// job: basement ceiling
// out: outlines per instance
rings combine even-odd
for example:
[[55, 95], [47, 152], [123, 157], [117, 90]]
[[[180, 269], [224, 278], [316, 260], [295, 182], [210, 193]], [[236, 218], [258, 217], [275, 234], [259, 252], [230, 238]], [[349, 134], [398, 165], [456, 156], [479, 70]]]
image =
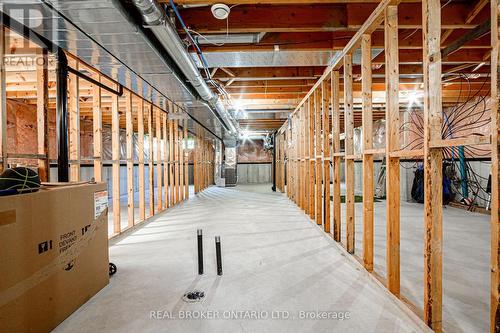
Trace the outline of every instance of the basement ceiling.
[[[112, 0], [50, 0], [45, 1], [34, 1], [32, 13], [29, 22], [23, 22], [23, 11], [8, 10], [8, 5], [1, 8], [4, 12], [20, 23], [29, 26], [32, 30], [50, 40], [58, 46], [70, 52], [129, 89], [146, 97], [151, 96], [154, 100], [159, 96], [158, 92], [181, 106], [185, 107], [188, 112], [207, 128], [220, 137], [224, 136], [224, 129], [212, 113], [206, 106], [195, 99], [183, 86], [157, 52], [152, 48], [120, 9], [120, 1]], [[143, 91], [138, 91], [138, 82], [144, 80]], [[157, 90], [149, 94], [150, 86]], [[194, 123], [190, 121], [190, 129], [194, 128]], [[35, 23], [41, 21], [43, 16], [43, 24]]]

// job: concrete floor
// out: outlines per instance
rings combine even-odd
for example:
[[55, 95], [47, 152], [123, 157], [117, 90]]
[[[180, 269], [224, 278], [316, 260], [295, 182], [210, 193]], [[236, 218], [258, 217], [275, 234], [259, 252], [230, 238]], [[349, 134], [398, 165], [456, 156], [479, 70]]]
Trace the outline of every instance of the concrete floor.
[[[318, 228], [283, 194], [270, 192], [270, 184], [255, 186], [238, 186], [234, 188], [211, 188], [171, 209], [154, 217], [142, 227], [110, 247], [110, 260], [118, 265], [118, 272], [111, 280], [110, 284], [56, 328], [55, 332], [289, 332], [429, 332], [422, 322], [384, 289], [351, 258], [345, 255], [333, 241]], [[196, 257], [196, 228], [204, 228], [205, 275], [197, 276]], [[216, 276], [214, 241], [216, 235], [221, 235], [224, 276]], [[206, 298], [200, 303], [186, 303], [180, 299], [185, 292], [194, 289], [206, 291]], [[219, 316], [219, 319], [178, 319], [188, 311], [202, 311], [206, 315]], [[314, 315], [315, 311], [320, 311], [330, 319], [300, 319], [301, 314]], [[162, 319], [151, 319], [151, 311], [161, 311]], [[344, 315], [350, 319], [332, 319]], [[246, 318], [259, 315], [260, 319]], [[188, 312], [195, 316], [201, 312]]]
[[[443, 210], [443, 324], [445, 331], [457, 333], [466, 332], [489, 332], [490, 268], [490, 216], [466, 211], [461, 209], [445, 206]], [[401, 284], [401, 294], [423, 311], [424, 218], [423, 204], [405, 202], [401, 202], [401, 236], [400, 240]], [[375, 202], [374, 209], [374, 269], [380, 275], [386, 278], [386, 201]], [[362, 246], [363, 229], [362, 220], [362, 203], [355, 203], [355, 252], [361, 259], [363, 255]], [[342, 204], [342, 241], [345, 245], [345, 204]]]

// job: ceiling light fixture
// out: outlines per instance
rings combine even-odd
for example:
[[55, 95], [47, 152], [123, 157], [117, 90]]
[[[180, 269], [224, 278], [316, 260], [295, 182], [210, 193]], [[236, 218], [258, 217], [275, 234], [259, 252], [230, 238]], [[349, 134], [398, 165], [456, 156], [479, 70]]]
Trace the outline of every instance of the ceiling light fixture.
[[229, 16], [230, 10], [230, 9], [227, 5], [220, 3], [218, 3], [211, 6], [211, 11], [214, 17], [220, 20], [224, 20], [225, 19]]

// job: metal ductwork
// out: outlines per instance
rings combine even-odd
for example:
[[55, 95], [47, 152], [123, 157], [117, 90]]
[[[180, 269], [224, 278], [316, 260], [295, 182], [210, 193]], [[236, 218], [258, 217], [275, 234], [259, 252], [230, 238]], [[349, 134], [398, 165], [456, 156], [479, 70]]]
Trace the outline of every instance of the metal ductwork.
[[218, 95], [213, 92], [206, 83], [183, 44], [175, 29], [166, 17], [164, 12], [156, 0], [133, 0], [132, 2], [139, 11], [142, 16], [146, 27], [150, 29], [175, 62], [190, 83], [209, 107], [219, 119], [224, 127], [235, 135], [237, 131], [234, 121], [229, 115], [229, 113], [220, 99]]

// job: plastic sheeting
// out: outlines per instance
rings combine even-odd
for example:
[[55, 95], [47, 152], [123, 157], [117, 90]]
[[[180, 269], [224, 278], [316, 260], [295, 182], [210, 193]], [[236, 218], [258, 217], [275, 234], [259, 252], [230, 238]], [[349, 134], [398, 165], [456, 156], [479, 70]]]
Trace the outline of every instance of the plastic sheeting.
[[[381, 119], [373, 122], [373, 149], [380, 149], [385, 148], [385, 119]], [[362, 127], [358, 127], [354, 129], [353, 144], [354, 142], [354, 154], [359, 155], [363, 153], [363, 138]]]
[[[102, 157], [103, 161], [112, 160], [112, 140], [111, 127], [107, 126], [103, 126], [102, 135], [103, 144], [102, 153]], [[126, 160], [126, 131], [122, 129], [119, 134], [120, 138], [119, 140], [120, 146], [120, 160]], [[144, 161], [148, 163], [150, 156], [149, 137], [146, 133], [144, 136]], [[134, 132], [133, 137], [134, 161], [138, 161], [138, 141], [138, 134]], [[156, 148], [156, 138], [153, 141], [153, 152]], [[160, 149], [163, 153], [163, 144]]]

